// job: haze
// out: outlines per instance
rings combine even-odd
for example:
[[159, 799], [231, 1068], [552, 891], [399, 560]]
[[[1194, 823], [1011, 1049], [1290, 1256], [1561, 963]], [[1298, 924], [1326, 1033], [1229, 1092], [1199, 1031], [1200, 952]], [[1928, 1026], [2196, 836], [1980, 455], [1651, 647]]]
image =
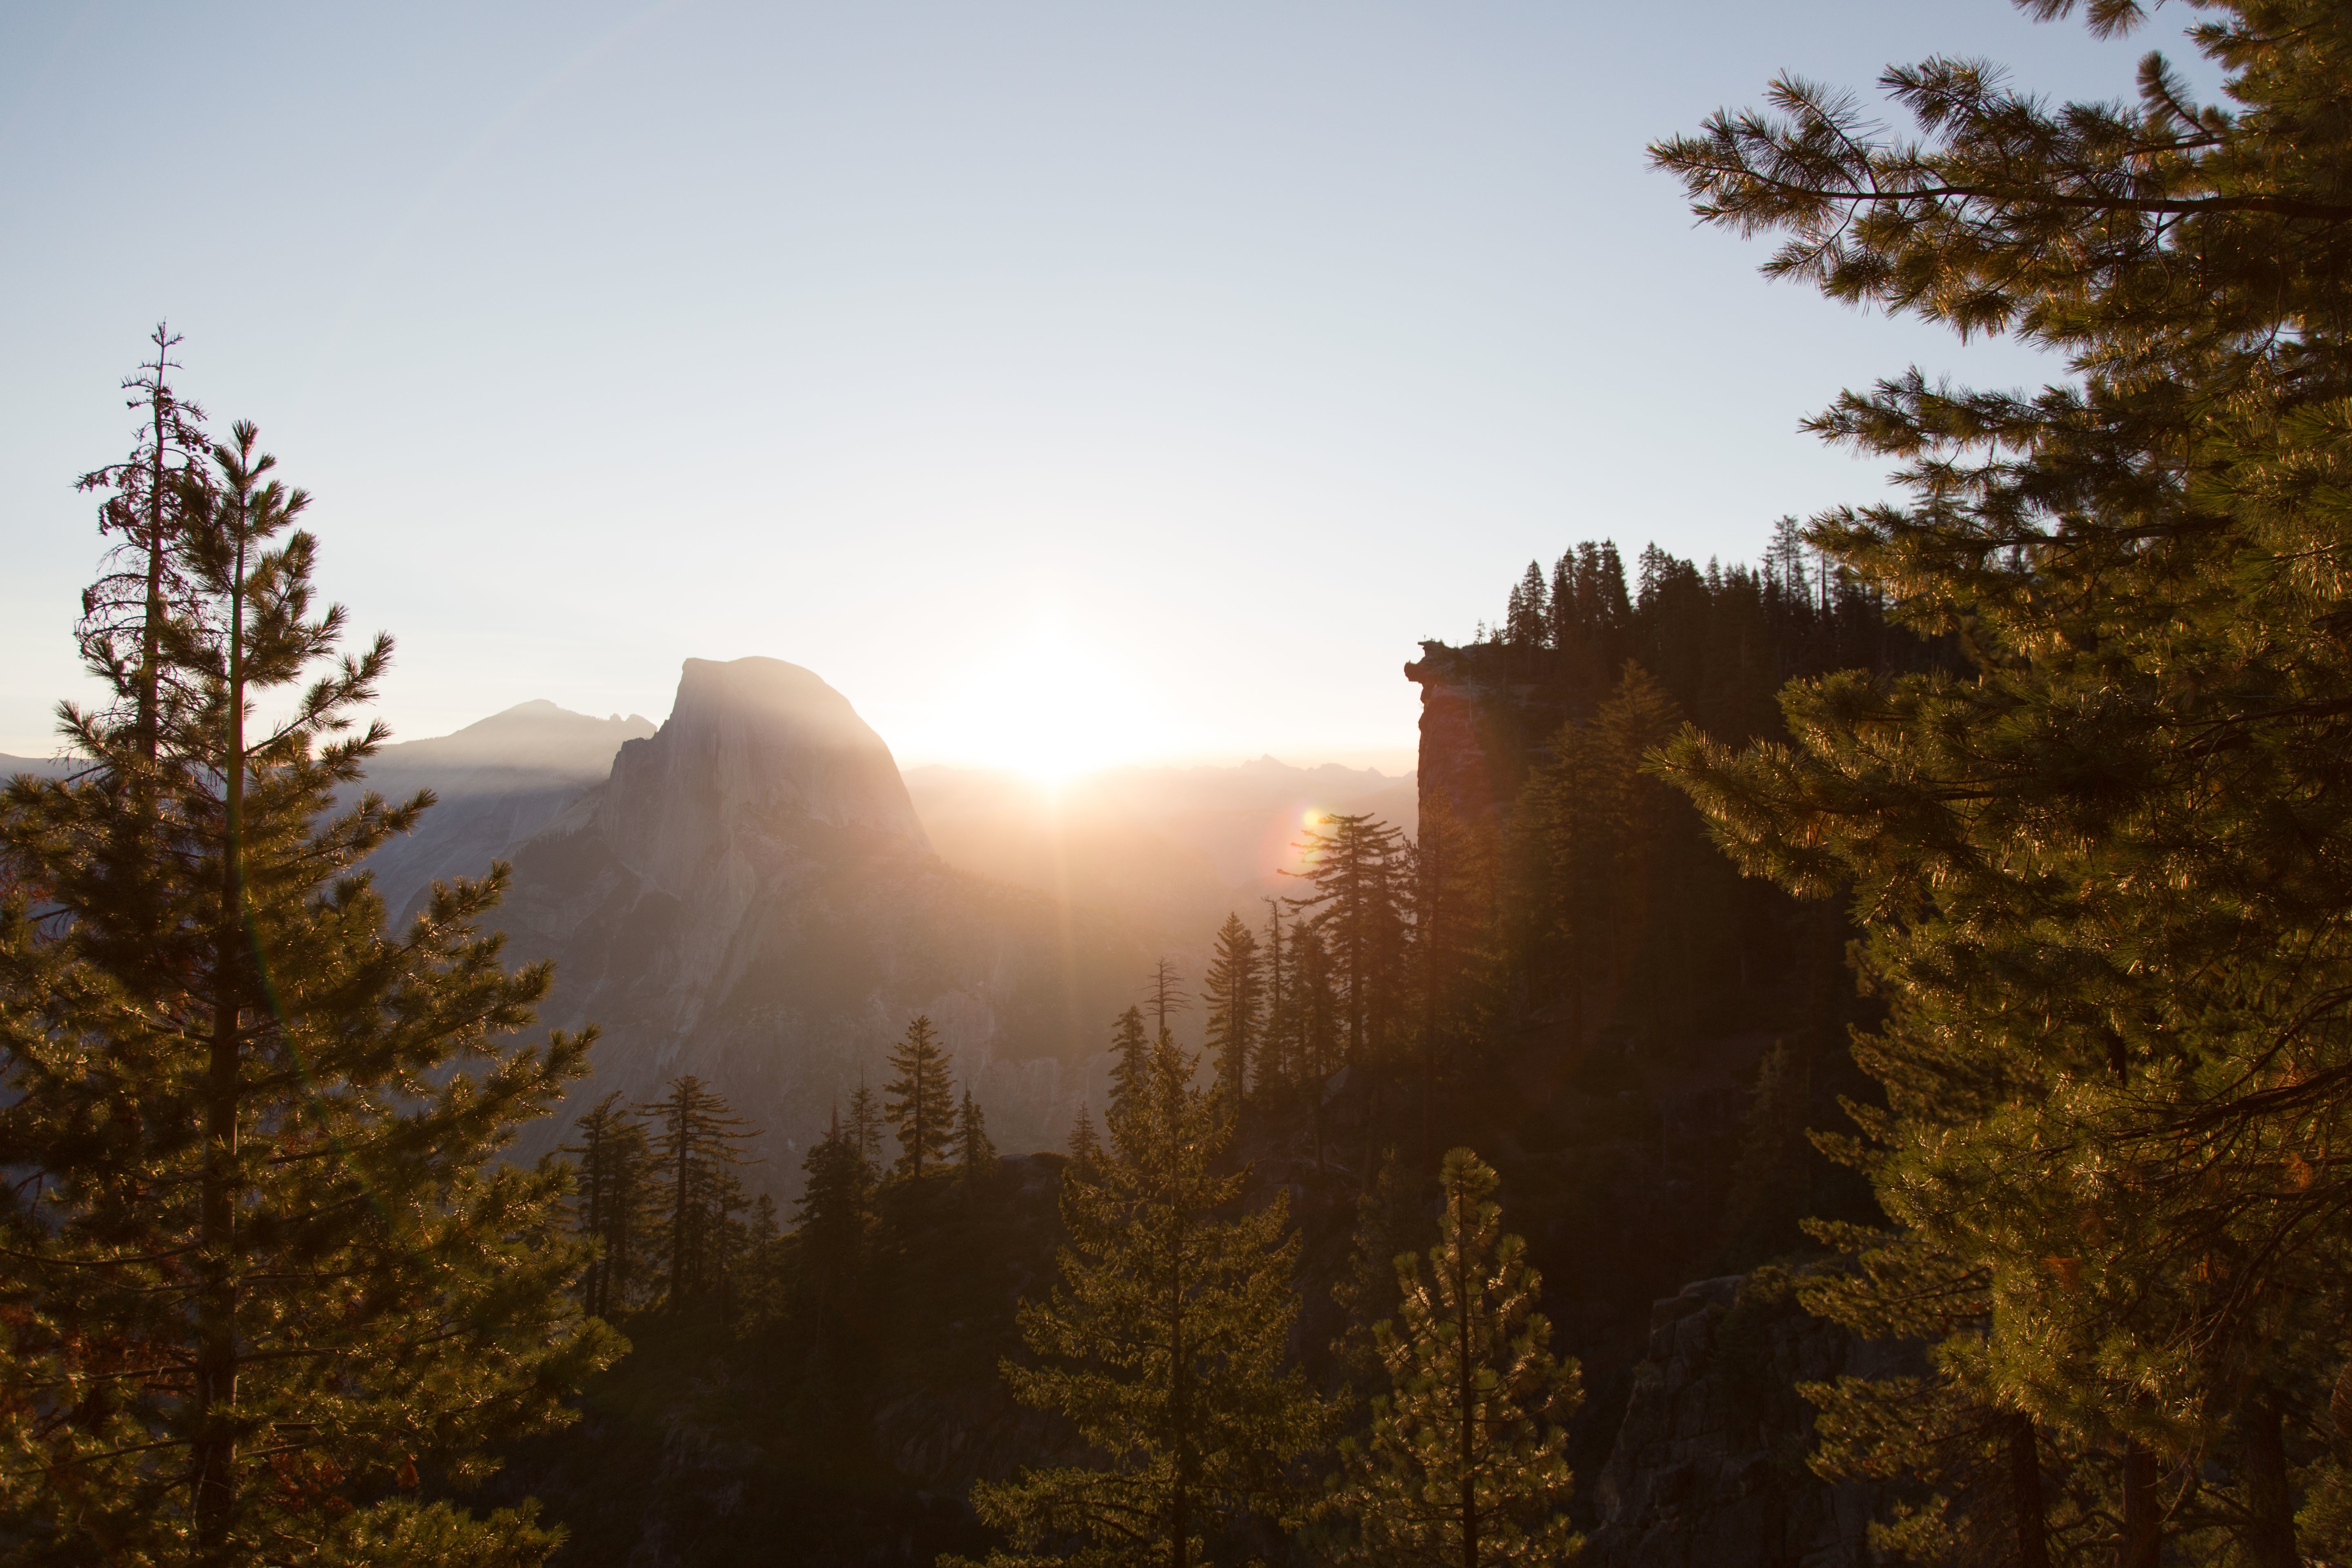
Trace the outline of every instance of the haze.
[[2048, 93], [2116, 95], [2171, 25], [2109, 47], [2007, 6], [1805, 5], [998, 5], [16, 6], [0, 15], [0, 506], [13, 568], [0, 592], [0, 752], [47, 752], [53, 701], [81, 689], [67, 634], [99, 545], [74, 476], [126, 450], [130, 422], [114, 387], [158, 317], [186, 334], [181, 384], [219, 419], [251, 417], [318, 501], [325, 588], [402, 642], [383, 710], [404, 738], [440, 734], [528, 699], [659, 721], [683, 658], [770, 654], [819, 669], [911, 763], [1015, 765], [1055, 775], [1116, 762], [1248, 758], [1409, 766], [1417, 699], [1397, 671], [1420, 637], [1465, 638], [1524, 563], [1588, 536], [1750, 559], [1775, 517], [1874, 494], [1876, 476], [1792, 433], [1841, 387], [1921, 363], [1999, 384], [2052, 374], [2012, 346], [1956, 352], [1939, 335], [1866, 321], [1753, 276], [1754, 249], [1694, 228], [1675, 184], [1644, 168], [1643, 142], [1759, 94], [1776, 68], [1866, 88], [1885, 62], [1958, 47], [2004, 60]]

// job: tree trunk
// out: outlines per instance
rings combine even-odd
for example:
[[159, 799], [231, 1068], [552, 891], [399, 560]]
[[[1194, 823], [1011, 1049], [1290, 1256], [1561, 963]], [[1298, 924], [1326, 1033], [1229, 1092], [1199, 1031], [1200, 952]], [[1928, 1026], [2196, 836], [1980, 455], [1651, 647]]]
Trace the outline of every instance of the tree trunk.
[[[1183, 1225], [1180, 1207], [1178, 1222], [1171, 1228], [1172, 1245], [1170, 1261], [1170, 1426], [1175, 1441], [1175, 1469], [1171, 1512], [1171, 1561], [1174, 1568], [1186, 1568], [1189, 1550], [1189, 1489], [1190, 1440], [1183, 1327], [1184, 1323]], [[1174, 1201], [1181, 1205], [1184, 1200], [1180, 1192]], [[1171, 1107], [1171, 1131], [1175, 1120]]]
[[670, 1309], [677, 1310], [684, 1301], [688, 1248], [691, 1242], [690, 1224], [689, 1150], [691, 1137], [685, 1088], [678, 1089], [677, 1155], [671, 1244]]
[[2118, 1553], [2118, 1568], [2160, 1568], [2162, 1532], [2158, 1494], [2158, 1466], [2154, 1456], [2137, 1441], [2126, 1444], [2122, 1463], [2123, 1498], [2123, 1527]]
[[2012, 1511], [2015, 1520], [2018, 1558], [2021, 1568], [2050, 1568], [2046, 1512], [2035, 1426], [2031, 1417], [2021, 1414], [2011, 1418], [2008, 1451]]
[[236, 1508], [236, 1444], [233, 1417], [237, 1366], [236, 1323], [238, 1293], [235, 1229], [239, 1095], [238, 1063], [245, 935], [242, 900], [243, 711], [242, 606], [245, 548], [240, 539], [232, 597], [228, 662], [226, 733], [223, 752], [224, 795], [220, 908], [213, 946], [212, 1030], [205, 1092], [205, 1144], [199, 1195], [199, 1236], [204, 1274], [198, 1295], [194, 1387], [193, 1498], [197, 1563], [208, 1564], [225, 1562]]
[[1475, 1401], [1475, 1383], [1470, 1342], [1470, 1290], [1472, 1287], [1463, 1239], [1468, 1229], [1462, 1194], [1458, 1188], [1454, 1196], [1456, 1226], [1454, 1252], [1456, 1290], [1457, 1336], [1456, 1340], [1459, 1434], [1459, 1504], [1461, 1518], [1463, 1568], [1477, 1568], [1479, 1557], [1474, 1433]]
[[2252, 1517], [2243, 1542], [2254, 1568], [2296, 1568], [2300, 1561], [2295, 1538], [2293, 1498], [2284, 1443], [2284, 1410], [2275, 1395], [2262, 1394], [2249, 1398], [2241, 1413], [2242, 1444], [2248, 1509]]
[[161, 654], [161, 628], [163, 614], [162, 585], [164, 556], [163, 489], [166, 476], [163, 451], [165, 427], [161, 384], [164, 353], [159, 347], [157, 370], [158, 386], [152, 399], [154, 448], [150, 484], [144, 618], [138, 688], [137, 740], [143, 759], [152, 768], [159, 756], [159, 668]]

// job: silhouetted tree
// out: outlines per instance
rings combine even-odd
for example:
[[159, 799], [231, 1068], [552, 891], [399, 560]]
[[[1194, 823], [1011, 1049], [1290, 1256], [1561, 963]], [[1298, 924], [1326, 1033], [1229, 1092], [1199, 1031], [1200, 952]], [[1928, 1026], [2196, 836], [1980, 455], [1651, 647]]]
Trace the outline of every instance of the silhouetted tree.
[[1110, 1112], [1115, 1115], [1149, 1078], [1150, 1047], [1140, 1010], [1131, 1006], [1116, 1022], [1112, 1044], [1111, 1094]]
[[890, 1058], [898, 1075], [887, 1087], [886, 1110], [902, 1150], [892, 1174], [919, 1183], [926, 1171], [945, 1161], [954, 1131], [954, 1093], [949, 1064], [926, 1015], [914, 1019]]
[[1296, 911], [1313, 911], [1340, 1004], [1345, 1060], [1360, 1063], [1384, 1050], [1397, 1036], [1405, 994], [1402, 851], [1399, 831], [1363, 813], [1321, 816], [1299, 845], [1308, 864], [1297, 873], [1313, 890], [1285, 901]]
[[1172, 962], [1163, 957], [1155, 963], [1153, 973], [1146, 984], [1144, 993], [1147, 1002], [1154, 1010], [1155, 1030], [1161, 1032], [1169, 1030], [1169, 1015], [1187, 1010], [1189, 1004], [1180, 974]]
[[644, 1127], [619, 1106], [620, 1091], [613, 1091], [575, 1121], [580, 1142], [562, 1151], [576, 1157], [575, 1226], [593, 1248], [582, 1281], [583, 1307], [590, 1316], [611, 1318], [633, 1304], [638, 1246], [652, 1226], [651, 1151]]
[[1258, 1051], [1263, 1007], [1260, 966], [1255, 937], [1235, 914], [1230, 914], [1215, 936], [1213, 955], [1202, 979], [1207, 1042], [1220, 1089], [1238, 1115], [1249, 1081], [1249, 1068]]
[[999, 1156], [986, 1131], [983, 1112], [968, 1088], [963, 1092], [958, 1116], [955, 1142], [956, 1160], [968, 1194], [977, 1194], [987, 1180], [997, 1173]]
[[635, 1108], [653, 1121], [653, 1191], [663, 1220], [659, 1241], [667, 1267], [668, 1304], [674, 1309], [719, 1291], [729, 1257], [729, 1211], [741, 1201], [740, 1186], [730, 1167], [746, 1162], [738, 1146], [759, 1134], [698, 1077], [688, 1075], [670, 1080], [664, 1098]]

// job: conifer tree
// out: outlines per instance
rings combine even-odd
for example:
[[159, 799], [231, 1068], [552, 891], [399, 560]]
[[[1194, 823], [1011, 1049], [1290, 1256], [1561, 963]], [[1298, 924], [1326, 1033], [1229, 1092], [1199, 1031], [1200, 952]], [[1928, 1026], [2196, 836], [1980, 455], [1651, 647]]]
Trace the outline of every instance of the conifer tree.
[[938, 1168], [946, 1159], [954, 1133], [953, 1089], [948, 1059], [940, 1046], [928, 1016], [919, 1016], [912, 1023], [890, 1058], [898, 1075], [887, 1087], [886, 1110], [902, 1150], [892, 1174], [919, 1183], [928, 1168]]
[[687, 1074], [670, 1081], [663, 1099], [635, 1108], [654, 1120], [652, 1187], [661, 1221], [660, 1245], [667, 1265], [668, 1303], [673, 1310], [720, 1291], [730, 1250], [730, 1211], [741, 1202], [740, 1186], [730, 1167], [748, 1163], [738, 1146], [759, 1135], [698, 1077]]
[[1310, 884], [1310, 893], [1286, 900], [1295, 911], [1313, 911], [1339, 1000], [1344, 1056], [1348, 1062], [1369, 1062], [1395, 1038], [1402, 1016], [1405, 928], [1402, 906], [1404, 894], [1401, 837], [1397, 830], [1363, 813], [1324, 816], [1298, 846], [1308, 861], [1305, 870], [1294, 873]]
[[1295, 1028], [1294, 1061], [1310, 1100], [1310, 1124], [1314, 1156], [1318, 1175], [1325, 1171], [1325, 1089], [1328, 1079], [1338, 1068], [1340, 1051], [1340, 1003], [1332, 977], [1332, 965], [1320, 922], [1307, 921], [1292, 927], [1293, 984], [1288, 1008]]
[[883, 1133], [886, 1121], [880, 1102], [867, 1085], [861, 1070], [858, 1085], [853, 1095], [845, 1131], [852, 1144], [866, 1165], [870, 1180], [878, 1183], [883, 1170]]
[[1408, 858], [1412, 942], [1422, 1011], [1419, 1030], [1422, 1127], [1424, 1155], [1433, 1163], [1435, 1111], [1441, 1060], [1465, 1048], [1481, 1022], [1482, 993], [1492, 957], [1495, 893], [1491, 836], [1459, 821], [1442, 794], [1433, 794], [1423, 812], [1418, 840]]
[[1401, 1299], [1396, 1261], [1401, 1254], [1415, 1251], [1431, 1226], [1418, 1187], [1394, 1149], [1387, 1149], [1377, 1164], [1375, 1178], [1355, 1197], [1356, 1216], [1346, 1266], [1331, 1285], [1331, 1296], [1346, 1324], [1332, 1347], [1334, 1360], [1352, 1388], [1370, 1388], [1386, 1384], [1386, 1369], [1374, 1337], [1374, 1329], [1393, 1317]]
[[574, 1215], [577, 1232], [594, 1248], [582, 1280], [583, 1307], [588, 1315], [608, 1319], [627, 1309], [634, 1300], [639, 1248], [653, 1218], [650, 1176], [653, 1155], [643, 1127], [619, 1106], [620, 1091], [613, 1091], [576, 1120], [580, 1142], [562, 1150], [576, 1157]]
[[1501, 1235], [1496, 1173], [1466, 1148], [1446, 1154], [1440, 1179], [1444, 1203], [1427, 1276], [1411, 1253], [1395, 1259], [1402, 1300], [1397, 1320], [1373, 1331], [1392, 1389], [1374, 1405], [1370, 1437], [1342, 1446], [1343, 1477], [1332, 1504], [1356, 1521], [1353, 1561], [1381, 1564], [1557, 1564], [1570, 1560], [1580, 1545], [1564, 1512], [1572, 1482], [1565, 1458], [1567, 1432], [1550, 1420], [1569, 1415], [1581, 1399], [1575, 1363], [1557, 1363], [1548, 1349], [1549, 1321], [1533, 1309], [1541, 1285], [1518, 1237]]
[[159, 760], [167, 664], [164, 638], [170, 622], [196, 609], [186, 554], [209, 492], [202, 409], [180, 398], [170, 384], [171, 352], [181, 340], [160, 322], [151, 336], [155, 357], [122, 384], [142, 417], [135, 449], [125, 461], [82, 475], [77, 489], [106, 492], [100, 510], [100, 532], [117, 541], [100, 577], [85, 591], [78, 635], [86, 665], [102, 672], [119, 711], [132, 726], [135, 755], [151, 765]]
[[[1878, 135], [1847, 98], [1796, 79], [1772, 85], [1773, 111], [1724, 115], [1654, 150], [1709, 222], [1788, 234], [1769, 270], [1968, 333], [2001, 331], [2065, 354], [2076, 379], [2031, 396], [1953, 390], [1914, 369], [1839, 400], [1812, 428], [1902, 465], [1910, 500], [1816, 517], [1804, 540], [1916, 628], [1962, 640], [1973, 670], [1880, 682], [1846, 675], [1796, 684], [1782, 698], [1794, 745], [1735, 751], [1686, 735], [1669, 761], [1744, 865], [1801, 892], [1853, 891], [1864, 973], [1890, 1010], [1860, 1055], [1888, 1097], [1844, 1153], [1869, 1173], [1895, 1230], [1848, 1245], [1908, 1261], [1831, 1306], [1866, 1333], [1902, 1315], [1911, 1278], [1980, 1281], [1984, 1313], [1938, 1343], [1938, 1363], [1970, 1371], [1960, 1394], [2084, 1454], [2123, 1564], [2156, 1563], [2171, 1537], [2222, 1536], [2249, 1562], [2295, 1560], [2294, 1494], [2333, 1486], [2331, 1458], [2296, 1474], [2293, 1411], [2315, 1411], [2352, 1348], [2331, 1296], [2352, 1242], [2329, 1171], [2352, 1133], [2346, 910], [2352, 898], [2341, 716], [2352, 704], [2341, 558], [2352, 366], [2352, 127], [2340, 113], [2352, 43], [2343, 7], [2315, 0], [2236, 0], [2206, 7], [2192, 40], [2224, 73], [2231, 107], [2201, 103], [2159, 54], [2142, 60], [2137, 104], [2043, 104], [1978, 63], [1937, 58], [1883, 79], [1921, 136]], [[2127, 31], [2142, 8], [2103, 0], [2088, 12], [2096, 31]], [[1870, 1413], [1842, 1401], [1824, 1415], [1865, 1432]]]
[[1112, 1045], [1110, 1112], [1114, 1117], [1150, 1079], [1151, 1048], [1139, 1008], [1130, 1006], [1116, 1022]]
[[1280, 1089], [1293, 1081], [1296, 1076], [1290, 1047], [1293, 1037], [1286, 1004], [1289, 994], [1286, 970], [1289, 953], [1282, 923], [1283, 903], [1279, 898], [1266, 897], [1268, 919], [1264, 948], [1265, 1005], [1263, 1048], [1256, 1079], [1261, 1089]]
[[1207, 1042], [1220, 1090], [1238, 1115], [1250, 1080], [1249, 1069], [1259, 1048], [1259, 1030], [1263, 1011], [1260, 967], [1256, 939], [1236, 914], [1231, 913], [1216, 934], [1214, 951], [1203, 978], [1203, 1002], [1206, 1009]]
[[1544, 958], [1541, 968], [1567, 994], [1573, 1035], [1581, 1039], [1606, 1024], [1616, 1004], [1633, 985], [1635, 961], [1649, 939], [1656, 905], [1654, 864], [1669, 801], [1664, 787], [1643, 773], [1645, 755], [1673, 734], [1680, 718], [1674, 700], [1645, 670], [1629, 659], [1614, 689], [1590, 721], [1567, 724], [1551, 739], [1551, 760], [1530, 773], [1521, 791], [1518, 831], [1525, 841], [1521, 941]]
[[1539, 564], [1532, 560], [1511, 595], [1502, 631], [1502, 640], [1510, 647], [1530, 649], [1543, 647], [1549, 639], [1549, 599], [1545, 578]]
[[1066, 1144], [1072, 1165], [1082, 1170], [1090, 1167], [1101, 1158], [1101, 1142], [1086, 1103], [1081, 1101]]
[[1169, 1032], [1169, 1015], [1185, 1011], [1190, 1005], [1180, 974], [1172, 962], [1163, 957], [1156, 961], [1152, 974], [1145, 984], [1144, 994], [1154, 1013], [1154, 1027], [1157, 1032]]
[[795, 1233], [800, 1241], [802, 1263], [815, 1287], [821, 1313], [834, 1313], [845, 1309], [854, 1300], [874, 1219], [875, 1174], [853, 1131], [835, 1110], [826, 1136], [812, 1146], [803, 1159], [803, 1189], [795, 1209]]
[[[391, 1560], [429, 1538], [450, 1561], [537, 1562], [554, 1542], [520, 1514], [480, 1520], [413, 1496], [424, 1474], [459, 1482], [487, 1471], [491, 1444], [558, 1423], [562, 1391], [609, 1357], [614, 1341], [565, 1300], [585, 1253], [564, 1235], [562, 1173], [500, 1160], [521, 1124], [550, 1112], [584, 1065], [587, 1037], [520, 1042], [550, 981], [543, 964], [506, 972], [499, 941], [474, 929], [504, 888], [505, 871], [436, 886], [425, 913], [395, 933], [358, 863], [430, 805], [429, 795], [394, 807], [372, 795], [335, 815], [384, 731], [353, 724], [389, 661], [389, 639], [340, 655], [343, 612], [313, 602], [314, 537], [291, 528], [309, 499], [276, 479], [252, 426], [240, 424], [199, 478], [164, 459], [119, 493], [165, 557], [132, 620], [83, 640], [86, 663], [110, 696], [98, 711], [61, 707], [61, 735], [86, 764], [72, 779], [11, 783], [0, 822], [0, 1163], [13, 1176], [1, 1192], [0, 1506], [13, 1551], [34, 1562], [228, 1563]], [[184, 451], [193, 411], [160, 388], [151, 388], [163, 443]]]
[[954, 1148], [959, 1170], [968, 1193], [975, 1193], [998, 1171], [998, 1154], [987, 1133], [983, 1112], [968, 1088], [963, 1090], [958, 1116]]
[[1288, 1500], [1288, 1466], [1320, 1438], [1321, 1408], [1298, 1371], [1283, 1367], [1285, 1344], [1299, 1305], [1289, 1279], [1298, 1248], [1281, 1195], [1257, 1212], [1234, 1213], [1248, 1176], [1214, 1171], [1231, 1139], [1231, 1122], [1217, 1097], [1192, 1087], [1195, 1062], [1161, 1034], [1139, 1091], [1109, 1115], [1110, 1154], [1086, 1181], [1065, 1181], [1061, 1205], [1071, 1244], [1059, 1254], [1060, 1282], [1048, 1301], [1024, 1304], [1019, 1322], [1036, 1365], [1004, 1364], [1004, 1378], [1021, 1403], [1065, 1416], [1100, 1461], [1093, 1467], [1024, 1470], [1009, 1482], [976, 1484], [971, 1500], [982, 1521], [1011, 1535], [1014, 1551], [991, 1556], [994, 1568], [1061, 1561], [1098, 1568], [1152, 1563], [1181, 1568], [1204, 1563], [1213, 1532], [1250, 1515], [1275, 1516]]

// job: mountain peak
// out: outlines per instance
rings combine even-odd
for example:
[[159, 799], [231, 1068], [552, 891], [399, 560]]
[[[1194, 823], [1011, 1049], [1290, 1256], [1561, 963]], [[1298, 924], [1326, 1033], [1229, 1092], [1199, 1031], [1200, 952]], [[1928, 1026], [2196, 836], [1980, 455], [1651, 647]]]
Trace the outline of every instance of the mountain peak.
[[686, 659], [671, 715], [653, 736], [626, 742], [614, 759], [611, 779], [593, 810], [621, 858], [673, 891], [700, 877], [707, 856], [750, 852], [754, 842], [824, 855], [849, 846], [910, 847], [928, 854], [930, 847], [888, 746], [844, 698], [814, 672], [779, 659], [755, 657], [726, 661]]

